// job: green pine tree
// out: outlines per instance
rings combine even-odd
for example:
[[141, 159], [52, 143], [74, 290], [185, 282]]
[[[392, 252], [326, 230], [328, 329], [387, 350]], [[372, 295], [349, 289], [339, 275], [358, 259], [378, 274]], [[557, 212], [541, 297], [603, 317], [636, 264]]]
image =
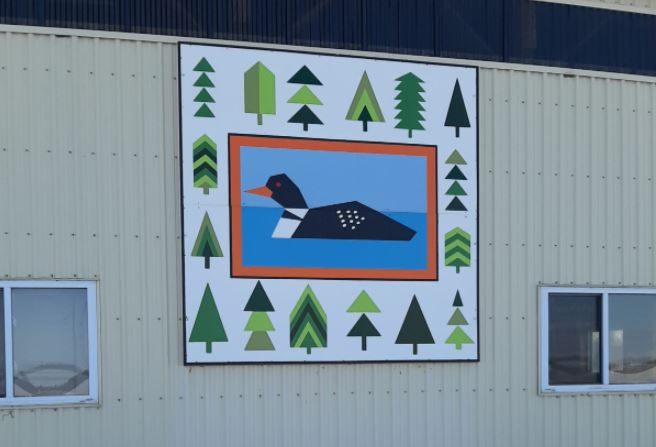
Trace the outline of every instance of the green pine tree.
[[346, 120], [358, 121], [362, 121], [363, 131], [367, 132], [369, 122], [384, 122], [384, 118], [373, 89], [365, 70], [357, 87], [357, 88], [346, 116]]
[[191, 332], [189, 340], [190, 343], [197, 342], [205, 343], [206, 347], [206, 353], [212, 353], [212, 342], [227, 342], [228, 340], [221, 318], [209, 285], [207, 284], [201, 301], [194, 325]]
[[458, 290], [454, 299], [453, 305], [456, 309], [449, 320], [447, 325], [456, 327], [452, 332], [445, 342], [445, 344], [453, 344], [457, 350], [461, 350], [463, 344], [473, 344], [473, 341], [460, 326], [465, 326], [469, 324], [462, 313], [459, 308], [463, 306], [462, 299]]
[[288, 103], [303, 105], [288, 121], [290, 123], [298, 123], [303, 125], [303, 130], [307, 132], [309, 124], [322, 125], [322, 122], [316, 115], [308, 105], [322, 105], [321, 101], [310, 89], [307, 85], [316, 85], [321, 86], [322, 84], [310, 70], [304, 64], [287, 82], [291, 84], [302, 84], [298, 91], [288, 100]]
[[396, 344], [409, 344], [413, 346], [413, 355], [418, 354], [418, 344], [434, 344], [435, 342], [429, 327], [424, 316], [416, 296], [413, 296], [411, 303], [396, 340]]
[[244, 92], [245, 112], [250, 113], [257, 114], [257, 124], [262, 125], [262, 114], [275, 115], [276, 111], [275, 92], [275, 76], [264, 64], [258, 62], [244, 73]]
[[425, 110], [421, 104], [424, 100], [421, 94], [424, 90], [420, 84], [424, 82], [413, 73], [409, 72], [395, 80], [399, 82], [395, 90], [400, 91], [395, 99], [399, 101], [395, 109], [400, 110], [395, 118], [399, 120], [398, 124], [394, 127], [408, 130], [408, 137], [412, 139], [412, 130], [425, 130], [421, 123], [424, 119], [421, 112]]
[[217, 188], [217, 145], [208, 135], [203, 135], [193, 143], [193, 162], [192, 166], [194, 182], [194, 187], [203, 188], [203, 194], [209, 194], [209, 188]]
[[252, 313], [244, 329], [246, 331], [251, 331], [252, 333], [245, 347], [245, 351], [269, 351], [276, 350], [267, 332], [276, 330], [273, 325], [266, 312], [274, 311], [273, 306], [260, 281], [257, 282], [243, 311], [250, 311]]
[[361, 349], [366, 352], [367, 346], [367, 342], [366, 338], [370, 336], [380, 336], [380, 334], [376, 328], [366, 315], [366, 313], [377, 313], [381, 312], [366, 291], [362, 290], [348, 309], [347, 312], [352, 313], [363, 313], [346, 336], [361, 337]]
[[470, 124], [466, 108], [458, 80], [456, 79], [444, 126], [455, 127], [455, 136], [459, 138], [460, 127], [469, 128]]
[[445, 262], [446, 266], [456, 267], [456, 273], [459, 273], [461, 267], [470, 266], [471, 248], [470, 234], [458, 227], [457, 227], [446, 233], [445, 238]]
[[191, 256], [204, 258], [204, 265], [205, 269], [210, 269], [210, 258], [215, 257], [223, 257], [223, 254], [210, 219], [208, 213], [206, 212], [201, 223], [200, 228], [195, 243], [191, 252]]
[[214, 114], [208, 105], [208, 103], [215, 103], [214, 99], [208, 91], [207, 89], [215, 87], [212, 81], [209, 77], [207, 73], [214, 73], [214, 69], [209, 63], [206, 58], [203, 57], [196, 65], [193, 70], [193, 71], [201, 73], [193, 85], [202, 89], [200, 91], [196, 96], [193, 101], [201, 104], [193, 116], [197, 117], [206, 118], [211, 118], [215, 116]]
[[446, 210], [451, 211], [468, 211], [458, 196], [465, 196], [468, 194], [457, 180], [467, 180], [458, 166], [459, 165], [466, 165], [467, 163], [458, 151], [455, 149], [447, 159], [445, 163], [448, 164], [454, 165], [454, 168], [449, 173], [446, 178], [455, 180], [453, 183], [448, 189], [445, 194], [447, 195], [454, 196], [450, 203], [447, 205]]
[[290, 346], [293, 347], [306, 349], [307, 354], [311, 354], [311, 348], [327, 347], [327, 316], [309, 285], [304, 290], [296, 305], [290, 315]]

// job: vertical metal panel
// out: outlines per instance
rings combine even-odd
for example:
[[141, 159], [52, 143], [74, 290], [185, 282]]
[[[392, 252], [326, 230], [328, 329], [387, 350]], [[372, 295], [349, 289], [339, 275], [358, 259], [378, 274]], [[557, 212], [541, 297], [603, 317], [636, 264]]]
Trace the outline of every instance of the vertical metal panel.
[[655, 194], [656, 86], [651, 83], [504, 69], [480, 69], [480, 363], [444, 364], [293, 365], [182, 367], [177, 70], [177, 50], [175, 45], [110, 39], [3, 33], [0, 37], [0, 205], [0, 277], [58, 277], [99, 279], [101, 407], [0, 411], [0, 440], [7, 446], [208, 446], [212, 445], [333, 446], [459, 445], [464, 446], [654, 446], [655, 440], [656, 395], [644, 394], [538, 397], [538, 284], [654, 285]]

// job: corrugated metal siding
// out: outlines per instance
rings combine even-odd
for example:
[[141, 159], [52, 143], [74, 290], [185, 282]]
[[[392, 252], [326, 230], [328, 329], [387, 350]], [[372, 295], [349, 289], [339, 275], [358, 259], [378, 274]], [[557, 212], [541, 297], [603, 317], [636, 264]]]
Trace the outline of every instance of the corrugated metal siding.
[[[348, 49], [545, 65], [651, 75], [656, 74], [656, 16], [528, 0], [191, 0], [2, 0], [0, 4], [0, 23], [169, 35]], [[653, 5], [656, 0], [606, 0], [620, 2], [649, 2]]]
[[177, 91], [177, 47], [171, 44], [6, 33], [0, 34], [0, 186], [0, 277], [71, 277], [99, 279], [102, 406], [94, 408], [0, 410], [0, 445], [14, 447], [151, 446], [155, 447], [260, 445], [283, 446], [423, 446], [574, 447], [655, 446], [656, 395], [650, 394], [599, 396], [540, 397], [537, 393], [538, 340], [537, 287], [539, 283], [564, 284], [654, 285], [656, 281], [654, 246], [656, 237], [655, 136], [656, 86], [652, 83], [495, 69], [480, 70], [480, 363], [430, 364], [226, 366], [184, 368], [182, 358]]

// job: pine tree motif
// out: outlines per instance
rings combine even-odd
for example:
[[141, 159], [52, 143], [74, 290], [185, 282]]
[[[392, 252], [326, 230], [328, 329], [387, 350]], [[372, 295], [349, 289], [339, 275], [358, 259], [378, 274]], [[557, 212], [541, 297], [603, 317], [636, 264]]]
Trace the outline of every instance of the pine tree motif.
[[352, 313], [363, 313], [346, 336], [361, 337], [361, 347], [362, 351], [367, 351], [367, 337], [372, 336], [380, 336], [380, 334], [376, 328], [366, 315], [366, 313], [380, 313], [379, 309], [365, 290], [362, 290], [348, 309], [347, 312]]
[[275, 115], [276, 111], [275, 88], [275, 76], [264, 64], [259, 61], [244, 73], [244, 109], [246, 113], [252, 113], [257, 115], [257, 124], [262, 126], [262, 115], [266, 114], [271, 115]]
[[191, 254], [191, 256], [204, 258], [204, 265], [205, 269], [210, 269], [210, 258], [215, 257], [223, 257], [223, 254], [207, 211], [204, 216], [194, 245]]
[[194, 99], [193, 101], [201, 104], [194, 115], [195, 117], [208, 118], [214, 117], [214, 115], [208, 104], [216, 102], [207, 89], [214, 88], [214, 84], [207, 74], [210, 73], [214, 73], [214, 69], [204, 57], [196, 64], [193, 71], [201, 73], [194, 83], [194, 87], [200, 87], [201, 89]]
[[209, 188], [217, 188], [217, 146], [215, 142], [206, 135], [203, 135], [193, 143], [193, 162], [192, 166], [194, 182], [194, 187], [203, 188], [203, 194], [209, 194]]
[[395, 90], [399, 91], [398, 95], [394, 98], [399, 101], [395, 109], [400, 110], [395, 118], [399, 120], [398, 124], [394, 127], [408, 130], [408, 137], [412, 139], [412, 130], [425, 130], [421, 123], [424, 119], [421, 113], [424, 109], [421, 103], [425, 101], [420, 93], [426, 91], [419, 85], [425, 81], [410, 72], [396, 79], [398, 84]]
[[459, 138], [460, 129], [461, 127], [465, 128], [469, 128], [470, 124], [466, 108], [458, 80], [456, 80], [444, 125], [448, 127], [455, 127], [455, 136]]
[[273, 325], [266, 312], [274, 311], [273, 306], [260, 281], [257, 281], [254, 289], [243, 311], [248, 311], [252, 313], [244, 329], [246, 331], [251, 331], [252, 333], [245, 347], [245, 351], [273, 351], [275, 348], [267, 332], [276, 330]]
[[465, 326], [469, 324], [462, 313], [459, 308], [463, 306], [462, 299], [458, 290], [454, 299], [453, 306], [455, 310], [448, 322], [447, 325], [456, 327], [452, 332], [445, 342], [445, 344], [453, 344], [457, 350], [461, 350], [463, 344], [473, 344], [473, 341], [460, 326]]
[[199, 342], [205, 343], [206, 347], [206, 353], [212, 353], [212, 342], [227, 342], [228, 339], [215, 301], [208, 283], [206, 286], [189, 340], [190, 343]]
[[445, 266], [456, 267], [456, 273], [460, 273], [460, 268], [470, 266], [471, 248], [470, 234], [458, 227], [457, 227], [445, 234]]
[[434, 344], [435, 342], [429, 327], [424, 316], [416, 296], [413, 296], [412, 300], [396, 340], [396, 344], [409, 344], [413, 346], [413, 355], [418, 355], [418, 344]]
[[307, 132], [309, 124], [323, 125], [321, 121], [308, 105], [323, 105], [317, 97], [310, 89], [307, 85], [314, 85], [321, 86], [322, 84], [316, 76], [310, 71], [308, 67], [304, 65], [286, 82], [293, 84], [302, 84], [302, 87], [286, 102], [294, 104], [302, 104], [302, 107], [287, 121], [290, 123], [298, 123], [303, 125], [303, 130]]
[[358, 121], [362, 121], [363, 131], [367, 132], [369, 122], [384, 122], [384, 118], [373, 89], [365, 70], [357, 87], [357, 88], [346, 116], [346, 120]]
[[296, 305], [290, 315], [290, 346], [294, 348], [305, 348], [308, 355], [311, 354], [311, 348], [327, 347], [327, 316], [309, 285], [304, 290]]
[[467, 163], [458, 151], [455, 149], [447, 159], [445, 163], [450, 164], [454, 166], [445, 179], [451, 179], [455, 181], [452, 184], [448, 189], [445, 194], [454, 197], [448, 205], [447, 204], [446, 210], [451, 211], [468, 211], [458, 196], [467, 196], [467, 193], [458, 181], [459, 180], [467, 180], [458, 166], [466, 165]]

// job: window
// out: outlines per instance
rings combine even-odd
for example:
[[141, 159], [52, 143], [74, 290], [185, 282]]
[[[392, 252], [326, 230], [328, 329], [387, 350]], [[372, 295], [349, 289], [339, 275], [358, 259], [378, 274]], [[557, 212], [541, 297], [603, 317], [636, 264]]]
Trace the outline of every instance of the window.
[[610, 391], [656, 391], [656, 289], [600, 288], [542, 288], [540, 293], [541, 327], [541, 392], [548, 393]]
[[45, 405], [92, 403], [98, 402], [96, 316], [96, 282], [80, 281], [0, 281], [0, 406]]

